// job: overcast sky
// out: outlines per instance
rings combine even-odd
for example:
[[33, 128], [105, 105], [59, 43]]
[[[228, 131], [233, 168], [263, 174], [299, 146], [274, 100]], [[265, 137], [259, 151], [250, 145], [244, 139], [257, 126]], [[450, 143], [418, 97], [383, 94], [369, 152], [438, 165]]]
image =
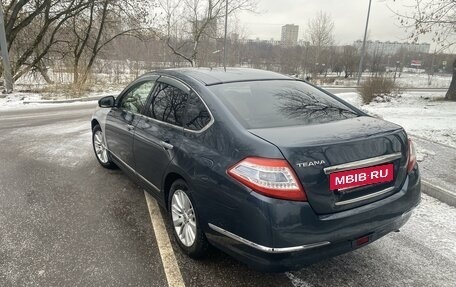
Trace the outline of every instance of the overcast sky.
[[[294, 24], [299, 25], [299, 35], [298, 39], [304, 39], [307, 26], [308, 20], [315, 16], [320, 10], [331, 15], [335, 24], [335, 38], [338, 44], [352, 44], [354, 40], [362, 39], [367, 14], [368, 0], [300, 0], [296, 1], [288, 0], [258, 0], [258, 14], [248, 13], [244, 12], [240, 14], [239, 19], [243, 28], [246, 37], [254, 39], [258, 37], [261, 39], [271, 39], [280, 40], [281, 26], [285, 24]], [[404, 28], [400, 27], [396, 16], [390, 9], [399, 9], [403, 11], [407, 9], [412, 12], [410, 5], [412, 0], [399, 0], [395, 2], [392, 0], [372, 0], [371, 15], [369, 26], [369, 39], [374, 40], [389, 41], [407, 41], [407, 34]], [[429, 39], [421, 38], [419, 42], [430, 42]]]

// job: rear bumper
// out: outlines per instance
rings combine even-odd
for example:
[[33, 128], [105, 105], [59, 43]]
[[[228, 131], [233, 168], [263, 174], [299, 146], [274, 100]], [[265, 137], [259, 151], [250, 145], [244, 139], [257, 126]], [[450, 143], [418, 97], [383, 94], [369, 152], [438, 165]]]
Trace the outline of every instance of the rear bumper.
[[[264, 238], [247, 238], [210, 224], [205, 235], [212, 244], [255, 269], [271, 272], [279, 272], [289, 270], [295, 270], [323, 259], [341, 254], [369, 244], [385, 235], [402, 227], [410, 217], [412, 209], [420, 203], [420, 176], [417, 168], [407, 178], [401, 190], [388, 197], [364, 206], [345, 211], [327, 215], [316, 215], [308, 203], [277, 200], [255, 195], [259, 205], [266, 209], [270, 222], [261, 221], [256, 224], [268, 224], [272, 240], [264, 240]], [[354, 243], [356, 239], [368, 235], [369, 243], [359, 246]], [[272, 244], [258, 244], [255, 242], [268, 242]], [[249, 220], [247, 224], [251, 225], [253, 221]]]

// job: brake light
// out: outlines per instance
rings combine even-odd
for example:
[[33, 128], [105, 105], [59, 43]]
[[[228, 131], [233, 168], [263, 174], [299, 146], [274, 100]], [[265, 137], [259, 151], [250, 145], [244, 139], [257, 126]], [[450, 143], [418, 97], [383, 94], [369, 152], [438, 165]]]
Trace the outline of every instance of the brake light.
[[409, 172], [413, 169], [417, 162], [416, 156], [416, 152], [415, 147], [412, 141], [409, 138], [408, 143], [408, 159], [407, 172]]
[[301, 201], [307, 201], [306, 195], [293, 170], [286, 160], [282, 159], [273, 159], [253, 157], [248, 157], [233, 166], [227, 170], [227, 173], [235, 179], [258, 193], [271, 197], [290, 200]]

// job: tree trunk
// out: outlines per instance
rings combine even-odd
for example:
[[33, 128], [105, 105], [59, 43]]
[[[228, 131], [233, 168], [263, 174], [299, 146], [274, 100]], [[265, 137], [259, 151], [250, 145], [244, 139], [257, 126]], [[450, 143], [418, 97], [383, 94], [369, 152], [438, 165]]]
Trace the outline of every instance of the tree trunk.
[[50, 78], [48, 74], [48, 70], [46, 66], [39, 64], [36, 67], [38, 71], [39, 71], [43, 78], [47, 83], [48, 84], [54, 84], [54, 81]]
[[456, 58], [453, 63], [453, 71], [452, 80], [449, 88], [444, 99], [452, 101], [456, 101]]
[[79, 58], [76, 57], [74, 61], [73, 72], [73, 85], [76, 86], [79, 84]]

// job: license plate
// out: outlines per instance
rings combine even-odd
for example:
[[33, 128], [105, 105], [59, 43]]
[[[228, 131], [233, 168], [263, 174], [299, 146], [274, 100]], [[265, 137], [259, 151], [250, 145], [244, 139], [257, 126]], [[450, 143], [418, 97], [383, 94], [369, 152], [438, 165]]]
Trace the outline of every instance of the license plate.
[[346, 189], [379, 183], [389, 182], [393, 180], [394, 176], [393, 174], [394, 170], [393, 164], [385, 164], [385, 165], [363, 168], [339, 172], [331, 173], [330, 176], [330, 190]]

